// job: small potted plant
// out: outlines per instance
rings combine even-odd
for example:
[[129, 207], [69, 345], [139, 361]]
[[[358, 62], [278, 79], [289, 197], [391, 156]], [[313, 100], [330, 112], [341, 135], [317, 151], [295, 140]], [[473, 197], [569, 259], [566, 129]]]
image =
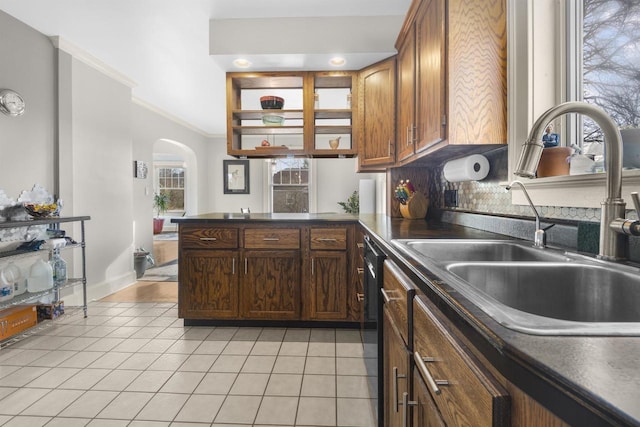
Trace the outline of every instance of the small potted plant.
[[337, 202], [343, 209], [346, 213], [357, 214], [359, 213], [359, 195], [357, 189], [349, 196], [346, 202]]
[[169, 196], [165, 193], [156, 193], [154, 196], [154, 207], [156, 210], [157, 215], [153, 220], [153, 233], [157, 234], [161, 233], [163, 228], [164, 222], [164, 218], [161, 218], [161, 215], [165, 213], [168, 209], [169, 201]]

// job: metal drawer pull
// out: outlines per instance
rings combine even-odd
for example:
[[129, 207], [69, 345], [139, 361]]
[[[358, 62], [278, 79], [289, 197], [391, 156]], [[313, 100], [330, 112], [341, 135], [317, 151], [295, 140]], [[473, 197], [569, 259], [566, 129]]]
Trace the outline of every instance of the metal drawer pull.
[[245, 277], [248, 273], [248, 258], [245, 258], [244, 261], [244, 263]]
[[236, 257], [232, 258], [232, 275], [235, 275], [235, 270], [236, 260], [235, 258]]
[[398, 374], [398, 369], [397, 367], [393, 367], [393, 403], [395, 411], [397, 414], [399, 411], [399, 403], [398, 394], [399, 390], [398, 383], [398, 379], [401, 378], [403, 379], [407, 377], [404, 375]]
[[388, 295], [385, 290], [381, 288], [380, 290], [383, 297], [385, 303], [389, 303], [391, 300], [391, 299]]
[[360, 301], [364, 301], [364, 293], [356, 293], [357, 301], [362, 302]]
[[360, 275], [364, 273], [364, 268], [360, 267], [357, 268], [357, 273]]
[[311, 258], [311, 275], [314, 276], [314, 258]]
[[203, 241], [217, 241], [217, 238], [213, 237], [200, 237], [200, 240]]
[[364, 244], [362, 243], [357, 243], [357, 248], [362, 249], [364, 248]]
[[435, 380], [426, 366], [425, 362], [431, 362], [436, 361], [432, 358], [428, 357], [421, 357], [417, 350], [414, 354], [414, 359], [420, 371], [431, 389], [433, 393], [437, 395], [441, 393], [441, 389], [437, 386], [445, 386], [450, 384], [447, 380]]
[[408, 427], [408, 406], [415, 406], [419, 405], [417, 401], [409, 401], [407, 392], [404, 392], [403, 395], [402, 402], [403, 408], [402, 423], [402, 427]]
[[264, 240], [262, 241], [278, 241], [281, 239], [277, 238], [270, 238], [266, 237], [262, 239]]
[[318, 238], [317, 240], [320, 242], [337, 242], [337, 239], [335, 238]]

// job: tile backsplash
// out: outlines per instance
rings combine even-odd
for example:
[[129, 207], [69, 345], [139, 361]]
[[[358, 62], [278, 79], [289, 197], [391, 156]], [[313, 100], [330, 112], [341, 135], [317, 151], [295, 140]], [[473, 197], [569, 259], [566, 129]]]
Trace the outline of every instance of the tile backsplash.
[[[507, 147], [503, 147], [484, 154], [490, 162], [490, 171], [487, 177], [481, 181], [447, 182], [444, 176], [442, 167], [430, 169], [430, 202], [432, 207], [436, 209], [524, 217], [533, 217], [531, 209], [528, 205], [514, 205], [511, 201], [511, 194], [499, 183], [508, 181], [508, 158]], [[600, 217], [600, 208], [582, 208], [555, 206], [535, 206], [541, 216], [550, 219], [557, 219], [579, 221], [598, 222]], [[457, 190], [458, 207], [445, 207], [444, 196], [445, 190]]]

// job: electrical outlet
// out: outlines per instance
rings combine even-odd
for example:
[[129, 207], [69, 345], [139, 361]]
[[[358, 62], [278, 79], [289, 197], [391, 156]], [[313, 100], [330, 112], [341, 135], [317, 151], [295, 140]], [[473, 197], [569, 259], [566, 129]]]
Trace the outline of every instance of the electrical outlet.
[[444, 193], [444, 201], [445, 207], [457, 207], [458, 205], [458, 195], [457, 190], [445, 190]]

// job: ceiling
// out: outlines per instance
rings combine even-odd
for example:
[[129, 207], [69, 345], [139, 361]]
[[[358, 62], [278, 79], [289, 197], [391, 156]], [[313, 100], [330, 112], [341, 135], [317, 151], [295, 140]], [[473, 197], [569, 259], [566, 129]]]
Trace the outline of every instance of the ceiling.
[[132, 91], [135, 98], [183, 121], [208, 135], [225, 135], [225, 71], [245, 71], [232, 66], [232, 60], [240, 56], [252, 63], [248, 71], [287, 70], [320, 70], [333, 69], [327, 61], [338, 54], [346, 59], [346, 65], [340, 69], [358, 69], [394, 54], [393, 44], [412, 0], [92, 0], [0, 0], [0, 9], [48, 36], [57, 36], [91, 55], [134, 82]]

